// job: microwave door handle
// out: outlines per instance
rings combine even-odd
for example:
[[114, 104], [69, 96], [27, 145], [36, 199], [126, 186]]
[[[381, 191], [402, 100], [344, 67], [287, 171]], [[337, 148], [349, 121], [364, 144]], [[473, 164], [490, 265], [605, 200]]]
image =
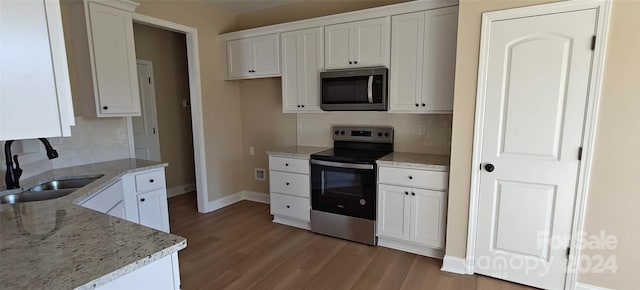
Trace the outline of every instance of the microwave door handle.
[[369, 75], [368, 82], [367, 91], [368, 101], [369, 103], [373, 103], [372, 89], [373, 83], [373, 75]]

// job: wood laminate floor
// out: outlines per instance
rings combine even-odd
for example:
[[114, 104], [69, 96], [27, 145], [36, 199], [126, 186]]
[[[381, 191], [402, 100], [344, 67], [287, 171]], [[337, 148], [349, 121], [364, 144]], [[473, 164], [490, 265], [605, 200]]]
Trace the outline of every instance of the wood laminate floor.
[[443, 289], [448, 290], [483, 289], [490, 290], [533, 289], [524, 286], [477, 275], [458, 275], [440, 271], [442, 261], [382, 247], [373, 247], [315, 234], [308, 231], [272, 223], [268, 205], [247, 201], [237, 203], [209, 214], [198, 214], [195, 193], [169, 198], [170, 224], [173, 233], [187, 238], [187, 248], [179, 252], [179, 258], [182, 289], [188, 290], [195, 289]]

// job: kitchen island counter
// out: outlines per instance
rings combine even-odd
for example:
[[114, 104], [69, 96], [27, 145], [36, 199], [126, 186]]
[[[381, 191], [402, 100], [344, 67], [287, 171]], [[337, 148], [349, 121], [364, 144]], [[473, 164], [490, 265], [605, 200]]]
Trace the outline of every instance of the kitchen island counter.
[[[119, 160], [51, 170], [22, 181], [23, 189], [61, 177], [85, 177], [99, 175], [104, 176], [64, 197], [50, 200], [0, 205], [0, 289], [91, 289], [105, 284], [186, 247], [186, 239], [82, 207], [77, 204], [107, 187], [126, 174], [163, 167], [167, 164], [135, 159], [124, 159]], [[12, 192], [0, 189], [0, 196]]]

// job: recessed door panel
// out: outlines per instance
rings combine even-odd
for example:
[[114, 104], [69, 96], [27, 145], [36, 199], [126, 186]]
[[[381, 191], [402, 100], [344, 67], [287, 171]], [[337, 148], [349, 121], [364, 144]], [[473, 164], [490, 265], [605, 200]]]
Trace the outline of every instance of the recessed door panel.
[[501, 153], [505, 154], [534, 156], [544, 158], [557, 159], [560, 142], [560, 137], [565, 110], [567, 79], [569, 66], [571, 42], [569, 38], [550, 35], [533, 35], [508, 45], [506, 49], [505, 72], [502, 106], [503, 125], [501, 135], [502, 144]]
[[556, 189], [554, 185], [544, 185], [518, 182], [498, 181], [495, 202], [495, 209], [494, 250], [532, 256], [549, 261], [549, 246], [539, 237], [545, 237], [551, 235], [551, 226], [553, 219]]

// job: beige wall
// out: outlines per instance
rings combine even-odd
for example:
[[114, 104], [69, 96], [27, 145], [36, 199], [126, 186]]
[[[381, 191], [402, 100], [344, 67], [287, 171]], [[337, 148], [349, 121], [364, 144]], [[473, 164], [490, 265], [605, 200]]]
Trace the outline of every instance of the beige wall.
[[[617, 255], [618, 273], [614, 275], [589, 273], [578, 276], [580, 282], [618, 289], [638, 288], [640, 281], [635, 270], [640, 262], [640, 238], [639, 225], [640, 167], [637, 151], [640, 146], [639, 98], [640, 86], [640, 41], [634, 29], [640, 26], [640, 1], [614, 0], [604, 87], [599, 115], [596, 150], [587, 210], [586, 229], [588, 233], [596, 233], [603, 230], [618, 237], [619, 243], [617, 250], [600, 253]], [[471, 163], [481, 16], [482, 12], [491, 11], [553, 1], [497, 1], [461, 0], [458, 30], [458, 43], [452, 141], [446, 255], [464, 257], [466, 249]], [[597, 253], [585, 250], [585, 254]]]
[[337, 125], [394, 126], [394, 150], [400, 152], [407, 152], [441, 154], [449, 155], [451, 143], [451, 121], [452, 117], [450, 114], [436, 115], [406, 114], [392, 114], [381, 112], [333, 112], [318, 114], [299, 114], [298, 119], [298, 145], [333, 147], [332, 126]]
[[586, 273], [579, 276], [579, 281], [613, 289], [640, 289], [640, 276], [637, 271], [640, 260], [640, 157], [638, 153], [640, 146], [640, 35], [637, 30], [640, 25], [640, 1], [632, 0], [614, 0], [613, 3], [606, 60], [604, 82], [599, 111], [593, 168], [586, 215], [585, 233], [598, 235], [601, 230], [618, 238], [618, 244], [616, 250], [588, 250], [583, 252], [586, 257], [615, 255], [618, 269], [616, 274], [608, 274]]
[[269, 25], [335, 14], [352, 11], [409, 1], [410, 0], [316, 0], [314, 1], [303, 1], [277, 7], [238, 15], [238, 30], [246, 29]]
[[170, 164], [166, 169], [166, 178], [167, 188], [173, 188], [195, 183], [195, 171], [190, 108], [184, 108], [181, 101], [190, 99], [187, 62], [186, 41], [186, 35], [141, 24], [134, 23], [134, 32], [136, 55], [136, 59], [148, 60], [153, 63], [153, 70], [160, 150], [161, 160]]
[[[268, 171], [268, 158], [265, 151], [296, 145], [296, 114], [282, 114], [282, 107], [281, 84], [278, 79], [260, 79], [244, 81], [240, 81], [240, 93], [242, 97], [242, 124], [244, 159], [244, 174], [245, 178], [244, 189], [264, 193], [269, 193], [268, 181], [255, 181], [254, 176], [254, 168], [261, 168]], [[249, 146], [253, 146], [256, 152], [253, 156], [249, 154]]]
[[[341, 113], [299, 114], [296, 122], [296, 114], [282, 114], [281, 78], [269, 78], [267, 79], [239, 81], [242, 103], [242, 116], [245, 189], [265, 193], [269, 191], [268, 182], [254, 181], [254, 168], [268, 169], [268, 159], [265, 151], [293, 145], [331, 146], [330, 124], [354, 124], [387, 125], [395, 126], [399, 130], [401, 147], [418, 152], [433, 150], [433, 153], [449, 153], [450, 116], [425, 116], [393, 115], [368, 112], [355, 114]], [[363, 9], [402, 2], [405, 0], [365, 1], [306, 1], [254, 12], [238, 15], [237, 20], [238, 29], [245, 29]], [[432, 140], [413, 136], [417, 134], [419, 124], [426, 124], [426, 134], [434, 134], [437, 130], [441, 139], [432, 144]], [[255, 156], [249, 155], [249, 146], [255, 146]], [[397, 127], [406, 125], [405, 129]]]
[[204, 123], [207, 178], [209, 194], [209, 200], [217, 199], [243, 190], [242, 173], [243, 164], [241, 127], [241, 101], [237, 82], [224, 81], [225, 64], [223, 60], [225, 52], [223, 45], [216, 40], [218, 34], [234, 30], [236, 26], [235, 16], [225, 11], [203, 2], [186, 0], [161, 1], [143, 0], [136, 11], [138, 13], [166, 20], [196, 28], [198, 32]]

